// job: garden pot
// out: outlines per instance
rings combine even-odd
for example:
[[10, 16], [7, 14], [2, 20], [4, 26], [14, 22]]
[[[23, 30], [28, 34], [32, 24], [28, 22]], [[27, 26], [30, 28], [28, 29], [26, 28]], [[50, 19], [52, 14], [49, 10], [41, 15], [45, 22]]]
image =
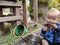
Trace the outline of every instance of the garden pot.
[[27, 28], [23, 25], [21, 24], [15, 27], [14, 32], [16, 36], [20, 36], [24, 34], [25, 33], [27, 33]]

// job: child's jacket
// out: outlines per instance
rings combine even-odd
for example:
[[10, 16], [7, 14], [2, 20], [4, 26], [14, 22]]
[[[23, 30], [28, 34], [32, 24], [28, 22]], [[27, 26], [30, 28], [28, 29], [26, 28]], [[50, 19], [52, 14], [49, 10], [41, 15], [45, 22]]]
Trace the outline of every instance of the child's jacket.
[[46, 31], [42, 31], [44, 30], [41, 28], [40, 35], [44, 37], [43, 38], [47, 40], [51, 43], [58, 42], [60, 42], [60, 23], [56, 23], [57, 27], [58, 27], [56, 32], [53, 28], [49, 28], [48, 31], [44, 32]]

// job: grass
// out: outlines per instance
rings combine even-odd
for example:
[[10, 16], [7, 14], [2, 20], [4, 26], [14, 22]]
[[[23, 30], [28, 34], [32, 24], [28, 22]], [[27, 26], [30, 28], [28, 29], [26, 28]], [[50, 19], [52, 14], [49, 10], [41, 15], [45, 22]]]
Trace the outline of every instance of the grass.
[[11, 45], [11, 43], [13, 40], [11, 39], [14, 39], [12, 35], [12, 31], [7, 35], [1, 35], [0, 38], [0, 44], [2, 45], [6, 45], [4, 44], [9, 45], [7, 44]]
[[0, 45], [11, 45], [15, 40], [16, 39], [13, 35], [13, 28], [11, 28], [11, 25], [7, 24], [5, 24], [5, 29], [4, 27], [5, 32], [3, 33], [4, 32], [0, 31]]

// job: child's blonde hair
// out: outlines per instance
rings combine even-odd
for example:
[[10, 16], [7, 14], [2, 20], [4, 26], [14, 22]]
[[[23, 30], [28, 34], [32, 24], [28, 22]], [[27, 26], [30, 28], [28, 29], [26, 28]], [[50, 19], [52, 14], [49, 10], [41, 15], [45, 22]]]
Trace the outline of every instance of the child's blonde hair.
[[52, 14], [50, 13], [58, 15], [60, 14], [60, 11], [59, 10], [55, 8], [50, 8], [52, 9], [48, 10], [48, 14]]

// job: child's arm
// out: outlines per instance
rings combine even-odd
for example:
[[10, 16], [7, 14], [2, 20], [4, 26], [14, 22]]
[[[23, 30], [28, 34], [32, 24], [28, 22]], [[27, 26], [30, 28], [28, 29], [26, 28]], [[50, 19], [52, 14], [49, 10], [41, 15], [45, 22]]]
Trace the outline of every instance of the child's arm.
[[43, 31], [47, 31], [49, 28], [50, 27], [49, 24], [44, 24], [43, 29], [42, 27]]
[[48, 29], [49, 28], [48, 25], [44, 25], [41, 30], [40, 33], [40, 35], [44, 37], [46, 33], [46, 32]]

